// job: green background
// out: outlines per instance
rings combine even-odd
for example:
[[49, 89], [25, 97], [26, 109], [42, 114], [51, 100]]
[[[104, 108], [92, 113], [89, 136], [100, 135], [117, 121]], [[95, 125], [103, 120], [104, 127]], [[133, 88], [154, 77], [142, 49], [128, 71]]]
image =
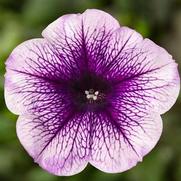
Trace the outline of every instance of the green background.
[[54, 176], [44, 171], [36, 164], [33, 161], [24, 150], [17, 139], [15, 126], [17, 117], [8, 111], [4, 102], [3, 88], [5, 67], [4, 63], [10, 53], [17, 45], [25, 40], [41, 36], [41, 31], [50, 23], [60, 16], [67, 13], [75, 13], [82, 12], [88, 8], [96, 8], [104, 10], [111, 13], [114, 17], [118, 19], [121, 24], [135, 29], [145, 37], [148, 37], [158, 44], [167, 49], [173, 56], [181, 66], [181, 0], [106, 0], [0, 0], [0, 181], [77, 181], [81, 180], [92, 181], [175, 181], [181, 181], [181, 97], [180, 95], [176, 103], [170, 111], [163, 116], [164, 124], [163, 134], [159, 142], [152, 152], [147, 155], [142, 162], [132, 169], [123, 173], [117, 174], [107, 174], [100, 171], [89, 165], [84, 171], [77, 175], [69, 177], [60, 177]]

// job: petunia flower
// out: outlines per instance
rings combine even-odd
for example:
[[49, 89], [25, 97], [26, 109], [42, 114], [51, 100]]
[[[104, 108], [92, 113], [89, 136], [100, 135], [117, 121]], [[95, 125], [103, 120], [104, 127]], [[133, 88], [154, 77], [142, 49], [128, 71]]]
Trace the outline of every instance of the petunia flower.
[[49, 25], [42, 33], [43, 38], [29, 40], [21, 44], [13, 50], [6, 63], [5, 88], [5, 96], [7, 107], [15, 114], [19, 115], [17, 122], [17, 134], [21, 143], [26, 150], [41, 167], [51, 173], [58, 175], [71, 175], [76, 174], [83, 170], [88, 163], [105, 172], [114, 173], [126, 171], [134, 166], [141, 161], [146, 154], [151, 151], [158, 141], [162, 131], [162, 120], [160, 115], [169, 110], [175, 102], [179, 92], [180, 83], [177, 65], [167, 51], [157, 45], [149, 39], [144, 39], [139, 33], [127, 27], [120, 26], [117, 20], [107, 13], [96, 9], [90, 9], [81, 14], [76, 14], [64, 15]]

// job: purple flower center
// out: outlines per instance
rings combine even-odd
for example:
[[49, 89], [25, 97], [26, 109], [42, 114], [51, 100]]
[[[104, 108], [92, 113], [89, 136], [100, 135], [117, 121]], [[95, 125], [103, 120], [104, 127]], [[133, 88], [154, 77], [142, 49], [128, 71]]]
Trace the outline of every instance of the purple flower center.
[[93, 111], [97, 112], [101, 111], [109, 106], [108, 95], [111, 93], [112, 87], [111, 83], [107, 80], [102, 77], [89, 72], [85, 72], [79, 76], [75, 77], [68, 81], [67, 87], [65, 88], [72, 101], [72, 105], [75, 110], [82, 111]]

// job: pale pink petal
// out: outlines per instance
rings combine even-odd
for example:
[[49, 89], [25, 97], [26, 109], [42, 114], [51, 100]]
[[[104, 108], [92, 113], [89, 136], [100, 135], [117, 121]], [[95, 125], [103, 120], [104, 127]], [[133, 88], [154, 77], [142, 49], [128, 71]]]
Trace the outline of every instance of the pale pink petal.
[[94, 9], [89, 9], [84, 12], [85, 13], [79, 14], [71, 14], [65, 15], [59, 18], [48, 26], [42, 33], [43, 37], [44, 37], [52, 42], [56, 45], [59, 44], [57, 45], [63, 46], [60, 44], [65, 44], [69, 42], [72, 44], [73, 42], [78, 44], [81, 39], [85, 39], [85, 41], [87, 41], [91, 38], [95, 37], [97, 35], [99, 39], [99, 34], [102, 34], [102, 31], [105, 31], [105, 34], [109, 33], [115, 30], [120, 27], [118, 21], [109, 14], [103, 11]]
[[20, 116], [17, 122], [17, 134], [20, 141], [26, 150], [40, 166], [51, 173], [58, 175], [64, 175], [64, 176], [76, 174], [83, 170], [86, 166], [88, 162], [89, 154], [89, 137], [90, 125], [88, 120], [89, 118], [89, 114], [83, 114], [79, 115], [69, 114], [66, 119], [62, 120], [64, 118], [52, 113], [50, 113], [45, 116], [34, 117], [30, 116]]
[[[92, 134], [91, 157], [90, 163], [97, 168], [105, 172], [111, 173], [115, 173], [122, 172], [131, 168], [137, 164], [138, 162], [142, 161], [143, 157], [153, 148], [159, 139], [162, 131], [162, 121], [160, 116], [154, 113], [150, 116], [143, 113], [142, 117], [136, 116], [133, 111], [132, 113], [127, 110], [123, 113], [119, 112], [119, 116], [115, 117], [109, 112], [95, 116], [94, 125], [95, 126], [91, 129], [96, 131]], [[128, 115], [124, 115], [125, 112]]]
[[[46, 40], [42, 39], [34, 39], [25, 42], [20, 45], [16, 48], [14, 50], [6, 62], [5, 87], [5, 97], [6, 103], [9, 109], [16, 114], [22, 114], [26, 113], [31, 114], [29, 113], [37, 114], [43, 110], [47, 110], [53, 106], [62, 105], [59, 107], [64, 107], [65, 104], [67, 104], [68, 98], [62, 94], [62, 90], [65, 85], [64, 81], [70, 76], [69, 69], [66, 65], [64, 57], [56, 52], [56, 49], [51, 46]], [[36, 108], [39, 107], [39, 110]]]
[[131, 102], [133, 103], [138, 102], [145, 105], [145, 109], [153, 110], [159, 114], [163, 114], [171, 108], [175, 102], [178, 96], [180, 87], [180, 80], [177, 68], [177, 65], [170, 54], [165, 50], [154, 43], [148, 39], [143, 39], [140, 34], [131, 29], [124, 27], [122, 27], [114, 33], [114, 37], [111, 42], [110, 49], [110, 56], [105, 63], [100, 64], [99, 69], [99, 74], [103, 75], [115, 83], [115, 91], [116, 97], [120, 97], [120, 101], [123, 100], [125, 104]]

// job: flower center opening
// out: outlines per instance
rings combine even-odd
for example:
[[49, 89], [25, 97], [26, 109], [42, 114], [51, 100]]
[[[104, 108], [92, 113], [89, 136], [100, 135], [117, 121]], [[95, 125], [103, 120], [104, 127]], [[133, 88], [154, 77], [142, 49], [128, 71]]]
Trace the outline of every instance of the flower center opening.
[[108, 100], [107, 98], [112, 89], [112, 87], [108, 81], [103, 78], [90, 73], [88, 74], [83, 74], [79, 77], [75, 77], [75, 78], [71, 80], [69, 90], [72, 100], [73, 105], [76, 109], [83, 110], [89, 110], [98, 111], [104, 109], [108, 104]]

